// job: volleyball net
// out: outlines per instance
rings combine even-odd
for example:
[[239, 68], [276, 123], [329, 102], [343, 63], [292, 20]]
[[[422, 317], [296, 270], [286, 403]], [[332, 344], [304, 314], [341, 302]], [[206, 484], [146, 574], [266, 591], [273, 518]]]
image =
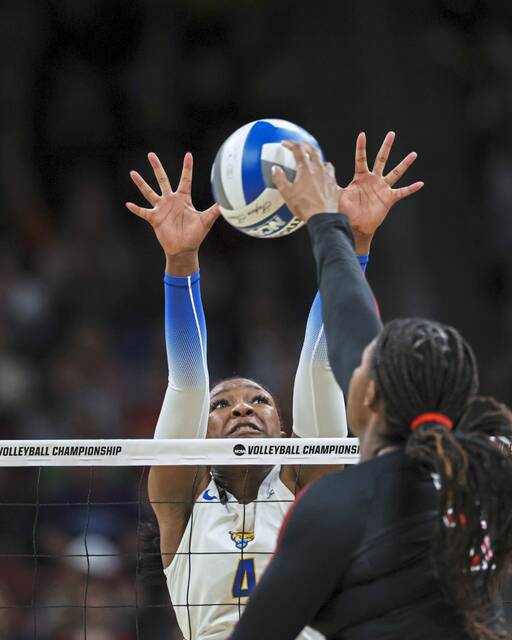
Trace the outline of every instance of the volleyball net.
[[[147, 473], [150, 466], [192, 466], [199, 469], [223, 465], [287, 465], [354, 464], [360, 458], [357, 439], [292, 439], [125, 440], [68, 440], [0, 441], [0, 637], [4, 640], [79, 640], [137, 640], [161, 637], [182, 639], [173, 610], [190, 612], [190, 606], [210, 606], [208, 602], [170, 602], [163, 574], [156, 581], [146, 577], [146, 566], [161, 557], [158, 548], [148, 551], [146, 544], [149, 529], [146, 523], [155, 521], [147, 492]], [[244, 558], [251, 533], [245, 530], [245, 507], [244, 526], [232, 534], [233, 548], [229, 559], [235, 570], [233, 592], [221, 606], [233, 606], [233, 595], [245, 596], [252, 586], [249, 560]], [[209, 494], [206, 499], [194, 498], [204, 508], [220, 508]], [[189, 557], [209, 552], [190, 549], [181, 552]], [[273, 549], [266, 551], [269, 560]], [[280, 497], [271, 497], [272, 504]]]

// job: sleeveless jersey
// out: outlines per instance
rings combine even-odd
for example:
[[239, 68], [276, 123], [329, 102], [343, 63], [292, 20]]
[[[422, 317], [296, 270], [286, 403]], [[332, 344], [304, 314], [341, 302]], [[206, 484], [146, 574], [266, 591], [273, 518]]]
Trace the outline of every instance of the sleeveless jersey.
[[[164, 571], [170, 596], [184, 640], [226, 640], [232, 632], [244, 608], [250, 594], [273, 555], [282, 522], [295, 497], [279, 478], [280, 466], [275, 466], [260, 486], [256, 501], [245, 505], [238, 503], [234, 497], [227, 492], [228, 501], [225, 505], [220, 502], [219, 490], [213, 478], [197, 500], [174, 559]], [[322, 640], [323, 636], [312, 629], [306, 627], [296, 640]]]

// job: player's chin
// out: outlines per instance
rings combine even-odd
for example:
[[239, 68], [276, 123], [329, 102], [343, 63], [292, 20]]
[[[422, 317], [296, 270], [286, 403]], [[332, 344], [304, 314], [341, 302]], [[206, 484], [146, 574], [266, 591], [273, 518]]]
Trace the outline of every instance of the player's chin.
[[263, 431], [255, 430], [257, 429], [251, 430], [247, 430], [237, 430], [230, 434], [225, 437], [233, 439], [250, 438], [267, 438], [274, 437]]

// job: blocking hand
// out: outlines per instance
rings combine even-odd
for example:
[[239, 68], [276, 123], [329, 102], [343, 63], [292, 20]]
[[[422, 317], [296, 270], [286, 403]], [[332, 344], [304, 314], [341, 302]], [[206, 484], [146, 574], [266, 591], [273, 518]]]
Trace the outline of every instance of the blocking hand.
[[184, 158], [181, 176], [177, 189], [173, 192], [167, 175], [160, 161], [155, 153], [149, 153], [148, 158], [160, 187], [161, 195], [157, 194], [142, 177], [137, 171], [131, 171], [130, 176], [142, 195], [153, 208], [144, 208], [130, 202], [126, 202], [126, 207], [133, 213], [150, 223], [160, 244], [168, 256], [174, 256], [183, 253], [197, 251], [202, 242], [220, 213], [218, 205], [214, 204], [206, 210], [201, 212], [196, 210], [192, 202], [191, 193], [193, 166], [192, 153], [187, 153]]
[[339, 188], [338, 210], [349, 218], [356, 242], [356, 249], [359, 254], [368, 253], [371, 240], [377, 229], [386, 218], [392, 206], [398, 201], [415, 193], [424, 186], [424, 182], [416, 182], [408, 186], [396, 189], [392, 188], [397, 181], [401, 178], [413, 163], [418, 155], [414, 152], [409, 153], [395, 168], [384, 176], [384, 171], [395, 136], [395, 132], [388, 132], [378, 153], [371, 172], [368, 167], [366, 149], [366, 138], [365, 133], [359, 133], [356, 144], [354, 177], [346, 188]]
[[307, 222], [314, 214], [336, 212], [338, 203], [338, 190], [332, 165], [323, 162], [318, 149], [306, 143], [286, 141], [282, 145], [292, 151], [296, 162], [296, 173], [294, 181], [290, 182], [281, 168], [277, 166], [273, 167], [273, 181], [289, 208], [296, 217]]

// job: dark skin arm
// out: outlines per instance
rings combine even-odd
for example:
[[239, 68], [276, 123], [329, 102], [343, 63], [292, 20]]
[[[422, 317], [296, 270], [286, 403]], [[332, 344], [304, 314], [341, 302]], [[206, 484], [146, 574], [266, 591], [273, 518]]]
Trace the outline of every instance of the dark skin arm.
[[[321, 190], [319, 184], [309, 181], [314, 190], [306, 196], [299, 191], [289, 191], [292, 184], [282, 180], [284, 174], [278, 169], [274, 176], [274, 181], [284, 197], [284, 188], [293, 201], [289, 206], [296, 215], [307, 221], [310, 211], [316, 207], [324, 206], [331, 210], [346, 214], [351, 224], [355, 248], [357, 255], [368, 255], [375, 233], [387, 217], [393, 205], [422, 188], [423, 183], [417, 182], [407, 187], [399, 189], [392, 188], [413, 164], [417, 157], [415, 152], [410, 153], [388, 173], [383, 174], [395, 139], [395, 133], [390, 131], [386, 135], [378, 152], [371, 171], [367, 165], [366, 138], [364, 133], [359, 134], [356, 142], [354, 172], [351, 182], [343, 189], [333, 180], [331, 198], [326, 200], [327, 192]], [[293, 485], [300, 488], [330, 472], [340, 469], [337, 465], [306, 465], [299, 469], [293, 466], [283, 467], [282, 480], [288, 486]], [[297, 174], [294, 185], [300, 180], [307, 179], [306, 172], [316, 172], [318, 179], [320, 167], [318, 152], [312, 147], [306, 145], [302, 151], [298, 144], [284, 143], [294, 154], [297, 164]], [[334, 178], [333, 169], [329, 170]], [[350, 362], [347, 368], [353, 368]]]

